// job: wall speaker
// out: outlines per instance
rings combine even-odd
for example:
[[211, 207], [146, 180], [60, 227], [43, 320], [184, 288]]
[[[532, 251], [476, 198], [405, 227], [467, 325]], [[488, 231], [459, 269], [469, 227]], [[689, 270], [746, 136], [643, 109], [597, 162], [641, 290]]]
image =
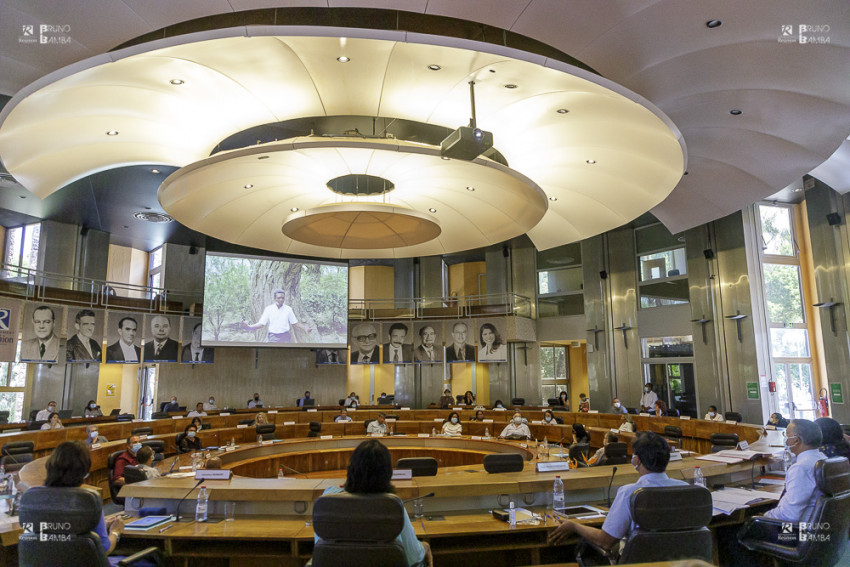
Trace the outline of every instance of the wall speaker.
[[840, 224], [841, 222], [841, 216], [837, 213], [833, 212], [826, 215], [827, 220], [829, 225], [831, 226], [835, 226]]
[[710, 249], [706, 249], [703, 251], [705, 258], [705, 259], [709, 260], [714, 259], [715, 255], [713, 249], [709, 248]]
[[196, 255], [197, 253], [197, 248], [194, 246], [190, 246], [189, 250], [189, 254], [192, 255]]
[[508, 258], [510, 254], [510, 250], [508, 246], [503, 246], [502, 253], [504, 258]]
[[600, 279], [604, 280], [607, 279], [608, 275], [607, 271], [603, 270], [599, 272], [599, 275]]
[[84, 226], [80, 228], [80, 234], [81, 236], [85, 236], [88, 234], [89, 228]]

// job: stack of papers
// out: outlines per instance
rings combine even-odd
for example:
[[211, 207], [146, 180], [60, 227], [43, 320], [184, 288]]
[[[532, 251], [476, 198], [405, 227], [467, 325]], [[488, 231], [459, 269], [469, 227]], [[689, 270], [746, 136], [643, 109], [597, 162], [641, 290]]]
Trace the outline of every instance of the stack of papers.
[[747, 507], [752, 502], [763, 499], [778, 500], [780, 495], [770, 492], [736, 488], [726, 488], [719, 491], [715, 491], [711, 492], [713, 504], [713, 515], [726, 514], [731, 514], [734, 510]]

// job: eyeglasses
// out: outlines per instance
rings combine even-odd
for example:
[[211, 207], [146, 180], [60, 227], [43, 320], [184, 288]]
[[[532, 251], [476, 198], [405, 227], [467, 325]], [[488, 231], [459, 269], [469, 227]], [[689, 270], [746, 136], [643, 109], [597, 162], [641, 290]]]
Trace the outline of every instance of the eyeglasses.
[[368, 335], [360, 335], [355, 337], [358, 341], [363, 342], [367, 341], [368, 340], [376, 340], [377, 336], [376, 332]]

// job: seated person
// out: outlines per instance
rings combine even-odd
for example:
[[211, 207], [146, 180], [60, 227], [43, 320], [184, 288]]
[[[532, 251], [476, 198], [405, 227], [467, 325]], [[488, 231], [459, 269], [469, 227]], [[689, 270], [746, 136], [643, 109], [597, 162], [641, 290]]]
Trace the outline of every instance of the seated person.
[[827, 457], [818, 450], [823, 440], [821, 431], [817, 424], [809, 420], [801, 419], [794, 419], [787, 426], [785, 446], [796, 458], [786, 473], [785, 489], [775, 508], [767, 512], [764, 516], [787, 522], [799, 522], [807, 519], [820, 493], [817, 488], [814, 472], [815, 463]]
[[187, 417], [194, 417], [207, 416], [207, 413], [204, 411], [202, 402], [197, 402], [195, 410], [191, 411], [187, 414]]
[[131, 435], [127, 440], [125, 451], [117, 457], [113, 471], [113, 484], [120, 486], [125, 483], [124, 474], [124, 468], [129, 465], [134, 466], [138, 465], [137, 452], [142, 448], [141, 440], [138, 435]]
[[192, 425], [195, 426], [197, 431], [203, 430], [202, 429], [202, 422], [199, 417], [194, 417], [191, 422]]
[[388, 397], [386, 393], [382, 392], [379, 397], [377, 401], [378, 404], [386, 403], [388, 401]]
[[471, 391], [467, 390], [464, 395], [463, 402], [462, 400], [463, 405], [474, 406], [476, 402], [476, 400], [475, 396]]
[[180, 411], [178, 402], [176, 396], [172, 396], [169, 403], [164, 405], [162, 411], [165, 412], [176, 412]]
[[197, 430], [196, 426], [189, 424], [185, 429], [183, 434], [179, 438], [177, 442], [177, 447], [178, 453], [186, 453], [203, 450], [201, 441], [197, 436]]
[[[394, 493], [396, 489], [391, 485], [392, 469], [392, 462], [390, 454], [387, 448], [377, 440], [367, 440], [358, 445], [352, 455], [347, 470], [346, 484], [341, 488], [337, 486], [328, 487], [322, 494], [340, 493], [344, 491], [353, 494], [369, 494]], [[431, 567], [433, 563], [430, 548], [427, 543], [418, 541], [407, 513], [403, 514], [404, 527], [396, 539], [404, 549], [409, 566], [424, 565]], [[314, 536], [314, 541], [319, 542], [318, 536]]]
[[654, 404], [654, 411], [651, 415], [658, 417], [666, 417], [668, 414], [667, 410], [666, 403], [661, 400], [657, 400]]
[[621, 423], [618, 429], [622, 432], [636, 432], [636, 426], [631, 415], [629, 414], [623, 414], [621, 417]]
[[665, 472], [670, 456], [670, 449], [667, 441], [658, 434], [650, 432], [642, 432], [632, 443], [633, 454], [631, 464], [638, 472], [639, 478], [636, 483], [625, 485], [619, 488], [601, 529], [582, 524], [571, 520], [564, 521], [561, 525], [550, 533], [548, 540], [551, 546], [563, 543], [574, 533], [583, 538], [604, 549], [609, 550], [623, 538], [627, 536], [638, 527], [633, 521], [629, 504], [633, 492], [642, 487], [657, 487], [686, 485], [687, 483], [681, 480], [668, 478]]
[[41, 430], [63, 429], [64, 427], [59, 417], [58, 413], [55, 412], [51, 414], [50, 413], [48, 421], [41, 426]]
[[828, 457], [844, 457], [850, 459], [850, 444], [845, 440], [841, 424], [832, 418], [824, 417], [814, 420], [822, 432], [822, 441], [819, 450]]
[[103, 416], [102, 412], [100, 408], [94, 400], [89, 400], [84, 411], [84, 417], [90, 418], [93, 417], [101, 417]]
[[485, 419], [485, 415], [484, 410], [478, 410], [475, 412], [475, 416], [470, 420], [473, 421], [481, 422]]
[[444, 435], [454, 436], [458, 436], [462, 435], [462, 428], [460, 421], [459, 414], [453, 410], [449, 415], [446, 420], [444, 420], [441, 433]]
[[782, 414], [778, 412], [771, 414], [771, 415], [766, 425], [772, 425], [778, 428], [787, 428], [789, 424], [788, 420], [782, 416]]
[[528, 424], [528, 420], [522, 414], [522, 413], [520, 409], [515, 409], [514, 412], [514, 417], [519, 416], [524, 424]]
[[56, 413], [56, 401], [50, 401], [46, 409], [42, 409], [37, 413], [34, 421], [48, 421], [52, 414]]
[[563, 424], [563, 420], [561, 418], [554, 416], [553, 412], [547, 409], [543, 413], [543, 418], [544, 424], [548, 425], [557, 424]]
[[218, 408], [216, 404], [214, 396], [210, 396], [208, 400], [208, 401], [203, 404], [203, 408], [205, 411], [218, 410]]
[[339, 415], [335, 417], [334, 422], [350, 422], [352, 421], [351, 417], [348, 416], [347, 411], [347, 410], [343, 408], [341, 410]]
[[98, 426], [94, 424], [86, 425], [86, 431], [87, 435], [84, 441], [85, 444], [90, 447], [93, 444], [97, 444], [104, 443], [109, 440], [104, 436], [99, 435], [98, 430]]
[[263, 412], [257, 413], [254, 419], [254, 424], [257, 425], [267, 424], [271, 423], [269, 419], [267, 414]]
[[582, 424], [576, 423], [572, 427], [573, 437], [573, 441], [571, 446], [579, 444], [590, 444], [590, 439], [589, 435]]
[[723, 422], [724, 418], [718, 411], [716, 405], [710, 405], [704, 419], [710, 421], [714, 421]]
[[617, 434], [609, 430], [604, 437], [603, 447], [598, 450], [597, 451], [590, 460], [589, 463], [592, 466], [601, 466], [606, 464], [605, 448], [610, 443], [617, 443], [619, 438]]
[[384, 412], [379, 412], [376, 420], [370, 422], [368, 426], [366, 431], [367, 435], [378, 435], [382, 436], [387, 433], [386, 416]]
[[248, 408], [260, 408], [264, 407], [264, 403], [260, 400], [260, 396], [258, 393], [254, 393], [253, 397], [248, 403]]
[[349, 396], [345, 400], [343, 405], [347, 408], [352, 408], [350, 407], [356, 408], [360, 405], [359, 398], [355, 392], [351, 392]]
[[618, 414], [625, 414], [629, 412], [622, 404], [619, 399], [615, 397], [612, 401], [612, 405], [609, 409], [607, 413]]
[[442, 408], [448, 408], [454, 405], [454, 399], [449, 389], [445, 389], [443, 395], [439, 400], [439, 406]]
[[160, 472], [151, 466], [154, 458], [154, 452], [152, 448], [148, 446], [142, 446], [137, 453], [138, 467], [145, 475], [147, 480], [149, 480], [162, 477], [161, 476]]
[[518, 414], [515, 414], [512, 420], [502, 431], [499, 436], [500, 438], [519, 437], [530, 438], [531, 434], [527, 424], [523, 422], [522, 416]]
[[494, 409], [505, 409], [505, 407], [502, 401], [503, 400], [496, 400], [493, 406]]
[[[46, 470], [45, 486], [52, 487], [81, 487], [91, 468], [91, 460], [88, 448], [78, 441], [66, 441], [57, 446], [48, 458], [45, 466]], [[101, 545], [107, 555], [114, 550], [120, 537], [124, 530], [124, 523], [120, 516], [113, 516], [106, 522], [101, 511], [101, 518], [94, 530], [99, 537]], [[62, 502], [56, 502], [57, 510], [62, 510]], [[61, 563], [60, 559], [56, 558], [57, 564]]]
[[589, 399], [584, 393], [580, 393], [580, 398], [578, 411], [581, 412], [586, 413], [590, 411]]
[[569, 401], [567, 393], [565, 391], [561, 391], [559, 394], [558, 399], [558, 405], [559, 405], [568, 409], [569, 407]]
[[307, 400], [311, 400], [311, 395], [310, 391], [305, 391], [304, 396], [298, 400], [298, 407], [302, 407], [316, 405], [315, 400], [309, 401]]

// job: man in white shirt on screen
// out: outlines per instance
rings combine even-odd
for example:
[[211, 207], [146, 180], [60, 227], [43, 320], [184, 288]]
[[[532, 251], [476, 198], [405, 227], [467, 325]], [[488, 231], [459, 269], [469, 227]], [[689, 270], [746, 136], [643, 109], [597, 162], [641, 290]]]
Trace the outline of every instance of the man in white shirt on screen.
[[273, 293], [274, 302], [265, 308], [259, 320], [254, 324], [249, 324], [243, 321], [243, 327], [247, 330], [254, 330], [268, 326], [268, 342], [275, 343], [293, 343], [291, 328], [296, 327], [309, 334], [312, 330], [299, 322], [291, 307], [284, 303], [286, 295], [285, 291], [277, 288]]

